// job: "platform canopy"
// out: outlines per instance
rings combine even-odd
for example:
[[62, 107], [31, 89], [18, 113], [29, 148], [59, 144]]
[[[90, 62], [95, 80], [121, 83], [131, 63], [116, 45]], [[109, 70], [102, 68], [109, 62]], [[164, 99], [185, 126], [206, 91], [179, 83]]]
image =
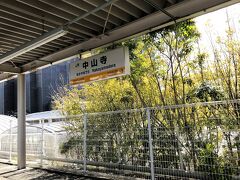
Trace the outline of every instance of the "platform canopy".
[[77, 54], [81, 52], [102, 46], [141, 33], [152, 31], [170, 24], [175, 21], [179, 21], [197, 16], [238, 2], [240, 0], [0, 0], [0, 80], [6, 79], [15, 74], [27, 72], [34, 70], [40, 67], [48, 65]]

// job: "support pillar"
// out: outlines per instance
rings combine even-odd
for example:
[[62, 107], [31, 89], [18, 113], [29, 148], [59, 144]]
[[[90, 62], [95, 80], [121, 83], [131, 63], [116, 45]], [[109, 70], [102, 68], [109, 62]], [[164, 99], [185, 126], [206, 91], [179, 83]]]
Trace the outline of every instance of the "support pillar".
[[17, 145], [18, 165], [18, 169], [24, 169], [26, 166], [26, 93], [25, 78], [25, 74], [19, 74], [17, 78], [17, 101], [18, 126], [17, 141]]

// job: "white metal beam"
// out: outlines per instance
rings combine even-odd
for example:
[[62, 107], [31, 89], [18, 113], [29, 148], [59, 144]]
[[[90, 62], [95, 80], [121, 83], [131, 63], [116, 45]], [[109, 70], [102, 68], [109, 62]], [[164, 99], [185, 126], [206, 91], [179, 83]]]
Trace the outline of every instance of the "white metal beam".
[[14, 78], [15, 74], [7, 73], [1, 73], [0, 76], [0, 82], [2, 82], [12, 78]]
[[1, 64], [14, 58], [32, 50], [53, 40], [58, 38], [66, 34], [68, 31], [66, 30], [62, 27], [55, 29], [35, 39], [14, 49], [13, 50], [6, 53], [0, 56], [0, 64]]

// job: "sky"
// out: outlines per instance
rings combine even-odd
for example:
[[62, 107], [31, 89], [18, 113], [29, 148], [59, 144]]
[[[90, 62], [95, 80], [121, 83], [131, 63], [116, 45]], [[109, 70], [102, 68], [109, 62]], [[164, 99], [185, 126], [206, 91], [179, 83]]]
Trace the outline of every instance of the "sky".
[[233, 5], [226, 8], [221, 9], [195, 18], [195, 21], [199, 31], [200, 31], [201, 35], [201, 44], [206, 50], [210, 45], [209, 37], [209, 33], [210, 31], [214, 40], [219, 36], [223, 37], [227, 28], [227, 14], [228, 14], [230, 21], [231, 26], [235, 28], [237, 30], [236, 31], [240, 32], [240, 3]]

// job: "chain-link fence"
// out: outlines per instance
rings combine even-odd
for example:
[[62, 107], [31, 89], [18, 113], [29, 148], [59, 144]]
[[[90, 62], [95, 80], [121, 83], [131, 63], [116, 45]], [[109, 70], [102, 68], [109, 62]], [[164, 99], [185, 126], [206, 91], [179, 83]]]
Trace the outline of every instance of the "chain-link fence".
[[[69, 116], [62, 121], [57, 123], [52, 122], [49, 124], [44, 121], [37, 127], [33, 125], [27, 129], [27, 148], [28, 160], [37, 162], [43, 166], [62, 168], [90, 174], [106, 174], [116, 179], [124, 178], [135, 179], [133, 178], [152, 179], [213, 179], [220, 180], [240, 178], [240, 125], [239, 121], [240, 111], [240, 100], [235, 100], [231, 101], [227, 101], [179, 105], [110, 112], [85, 114], [76, 116]], [[0, 136], [1, 140], [1, 152], [12, 158], [16, 143], [14, 139], [16, 134], [14, 128]], [[55, 131], [56, 126], [62, 126], [64, 130], [60, 132]]]

